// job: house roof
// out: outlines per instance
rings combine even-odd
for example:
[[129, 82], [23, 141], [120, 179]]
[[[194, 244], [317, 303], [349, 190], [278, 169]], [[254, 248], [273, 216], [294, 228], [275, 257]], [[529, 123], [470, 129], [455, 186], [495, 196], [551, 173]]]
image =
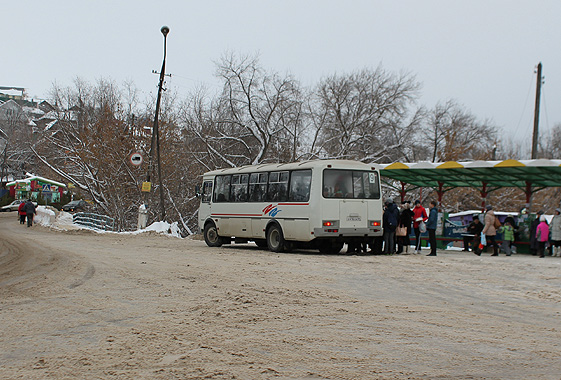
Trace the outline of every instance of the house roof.
[[7, 187], [16, 185], [18, 183], [29, 183], [36, 180], [39, 181], [46, 183], [53, 184], [62, 187], [67, 187], [65, 184], [39, 176], [30, 176], [30, 177], [23, 179], [10, 182], [6, 184]]

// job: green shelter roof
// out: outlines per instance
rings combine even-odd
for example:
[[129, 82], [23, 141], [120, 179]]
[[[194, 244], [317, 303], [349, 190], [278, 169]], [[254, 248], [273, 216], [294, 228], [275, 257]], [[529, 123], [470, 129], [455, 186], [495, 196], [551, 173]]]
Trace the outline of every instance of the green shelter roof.
[[466, 187], [481, 188], [517, 187], [523, 189], [553, 187], [561, 187], [561, 160], [536, 159], [538, 160], [531, 160], [477, 161], [463, 162], [450, 161], [442, 163], [432, 163], [428, 162], [408, 163], [395, 162], [391, 164], [378, 165], [381, 176], [419, 187], [446, 188]]

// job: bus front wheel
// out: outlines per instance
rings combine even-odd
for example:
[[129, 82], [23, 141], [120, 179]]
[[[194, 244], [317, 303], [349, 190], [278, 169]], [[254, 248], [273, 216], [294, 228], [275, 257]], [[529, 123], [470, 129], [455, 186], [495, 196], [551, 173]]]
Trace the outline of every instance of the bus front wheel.
[[267, 231], [267, 244], [270, 251], [275, 252], [283, 252], [284, 248], [284, 238], [282, 230], [279, 225], [273, 224]]
[[218, 232], [216, 227], [213, 223], [209, 223], [205, 225], [203, 233], [204, 235], [204, 239], [206, 243], [209, 247], [218, 247], [222, 246], [222, 239], [218, 234]]

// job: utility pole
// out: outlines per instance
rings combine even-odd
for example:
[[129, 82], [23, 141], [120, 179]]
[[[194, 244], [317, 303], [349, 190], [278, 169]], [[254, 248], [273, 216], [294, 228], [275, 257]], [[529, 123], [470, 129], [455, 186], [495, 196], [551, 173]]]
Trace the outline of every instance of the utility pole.
[[153, 159], [154, 149], [156, 152], [156, 156], [158, 172], [158, 178], [160, 201], [160, 221], [165, 221], [164, 195], [163, 190], [163, 186], [161, 172], [160, 147], [159, 130], [159, 123], [158, 125], [161, 97], [165, 75], [166, 49], [167, 35], [170, 29], [166, 26], [162, 26], [161, 31], [164, 37], [164, 54], [162, 66], [159, 78], [158, 92], [156, 106], [153, 128], [152, 132], [151, 145], [149, 157], [149, 167], [147, 175], [147, 182], [150, 183], [150, 177], [153, 166]]
[[532, 144], [531, 159], [537, 159], [537, 154], [539, 127], [539, 120], [540, 102], [542, 79], [543, 81], [542, 74], [542, 63], [540, 62], [537, 67], [537, 76], [536, 97], [535, 102], [534, 123]]

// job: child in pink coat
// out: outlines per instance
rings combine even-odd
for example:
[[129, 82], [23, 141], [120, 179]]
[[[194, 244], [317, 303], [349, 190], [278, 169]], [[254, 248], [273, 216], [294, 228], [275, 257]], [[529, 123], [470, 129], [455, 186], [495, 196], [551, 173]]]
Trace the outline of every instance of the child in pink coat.
[[540, 216], [540, 222], [537, 227], [536, 232], [536, 238], [539, 244], [539, 257], [542, 258], [545, 256], [545, 246], [549, 239], [549, 226], [546, 221], [545, 215], [541, 215], [543, 216]]

